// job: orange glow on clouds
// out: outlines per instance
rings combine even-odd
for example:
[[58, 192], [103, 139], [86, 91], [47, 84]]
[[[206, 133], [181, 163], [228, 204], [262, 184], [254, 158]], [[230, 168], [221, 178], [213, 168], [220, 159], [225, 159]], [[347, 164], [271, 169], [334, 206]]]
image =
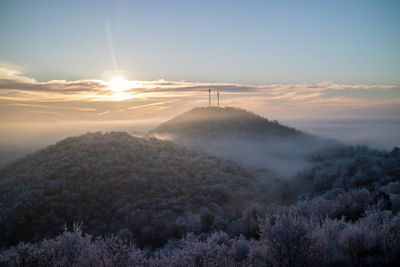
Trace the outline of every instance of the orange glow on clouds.
[[195, 107], [208, 105], [208, 89], [212, 89], [213, 97], [212, 104], [216, 103], [214, 98], [217, 90], [221, 94], [221, 106], [237, 106], [274, 119], [316, 117], [322, 118], [345, 117], [380, 116], [380, 115], [396, 117], [400, 116], [400, 85], [337, 84], [330, 82], [323, 82], [315, 84], [274, 84], [260, 85], [225, 83], [211, 83], [157, 80], [151, 81], [130, 81], [121, 76], [115, 76], [108, 81], [91, 79], [70, 81], [58, 80], [41, 82], [31, 78], [23, 76], [20, 72], [0, 67], [0, 121], [51, 120], [94, 120], [98, 119], [121, 120], [142, 118], [146, 119], [158, 117], [168, 118]]

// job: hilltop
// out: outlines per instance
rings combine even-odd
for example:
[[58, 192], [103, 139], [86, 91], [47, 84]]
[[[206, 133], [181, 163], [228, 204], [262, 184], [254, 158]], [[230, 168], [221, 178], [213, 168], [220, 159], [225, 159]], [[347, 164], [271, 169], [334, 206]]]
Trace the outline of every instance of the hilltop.
[[272, 121], [250, 112], [236, 107], [198, 107], [175, 117], [163, 123], [149, 133], [168, 134], [179, 136], [194, 137], [208, 137], [224, 135], [247, 136], [249, 135], [262, 137], [273, 136], [287, 136], [300, 135], [304, 134], [293, 128], [282, 125], [276, 121]]
[[[333, 146], [339, 146], [338, 142], [313, 136], [288, 126], [283, 125], [275, 120], [271, 120], [242, 109], [234, 107], [199, 107], [177, 116], [161, 124], [149, 133], [159, 138], [170, 139], [191, 149], [233, 161], [250, 171], [253, 176], [261, 176], [262, 180], [267, 179], [273, 181], [282, 178], [290, 178], [297, 173], [310, 166], [307, 158], [312, 154]], [[272, 186], [271, 195], [276, 190]]]

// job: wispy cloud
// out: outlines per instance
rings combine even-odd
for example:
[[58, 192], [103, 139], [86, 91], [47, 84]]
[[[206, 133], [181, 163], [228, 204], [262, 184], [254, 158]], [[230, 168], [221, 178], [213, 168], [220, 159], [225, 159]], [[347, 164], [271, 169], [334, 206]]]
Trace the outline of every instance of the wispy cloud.
[[52, 115], [58, 115], [56, 116], [62, 115], [61, 113], [48, 111], [32, 110], [30, 110], [27, 112], [39, 114]]
[[[329, 110], [371, 109], [375, 108], [395, 110], [400, 106], [400, 85], [338, 84], [330, 81], [326, 81], [315, 84], [275, 84], [259, 85], [228, 83], [204, 83], [198, 82], [158, 80], [152, 81], [129, 81], [130, 88], [126, 88], [122, 91], [113, 90], [107, 81], [91, 79], [71, 81], [63, 80], [55, 80], [40, 82], [32, 78], [24, 76], [20, 71], [0, 67], [0, 98], [2, 117], [15, 118], [19, 113], [23, 117], [22, 113], [26, 112], [47, 115], [55, 115], [59, 118], [79, 119], [82, 115], [85, 119], [107, 115], [108, 118], [123, 119], [141, 116], [165, 116], [174, 115], [194, 106], [208, 105], [208, 89], [221, 92], [221, 104], [238, 106], [263, 114], [271, 114], [276, 117], [289, 116], [297, 109], [296, 115], [303, 114], [315, 114]], [[36, 108], [28, 112], [27, 108]]]
[[78, 108], [75, 110], [82, 111], [97, 111], [97, 109], [91, 108]]
[[18, 106], [29, 107], [43, 108], [47, 107], [44, 105], [34, 104], [18, 103], [12, 103], [8, 105]]
[[111, 111], [106, 111], [104, 112], [99, 113], [97, 114], [101, 116], [111, 113]]
[[141, 105], [134, 106], [127, 108], [131, 110], [134, 109], [139, 109], [151, 107], [157, 106], [164, 105], [168, 103], [174, 102], [177, 100], [168, 100], [170, 101], [165, 101], [153, 103], [142, 105]]

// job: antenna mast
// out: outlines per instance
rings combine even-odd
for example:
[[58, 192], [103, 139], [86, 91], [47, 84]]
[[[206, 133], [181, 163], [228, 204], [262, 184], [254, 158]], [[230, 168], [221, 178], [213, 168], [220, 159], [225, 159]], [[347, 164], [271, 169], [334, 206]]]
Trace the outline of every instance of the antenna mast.
[[211, 105], [211, 89], [209, 89], [209, 108]]

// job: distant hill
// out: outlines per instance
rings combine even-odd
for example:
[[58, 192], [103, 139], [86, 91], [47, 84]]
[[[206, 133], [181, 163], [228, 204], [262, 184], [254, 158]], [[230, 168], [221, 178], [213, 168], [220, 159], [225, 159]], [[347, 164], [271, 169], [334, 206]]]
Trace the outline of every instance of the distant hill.
[[233, 135], [238, 136], [262, 136], [266, 137], [271, 136], [282, 136], [303, 135], [303, 133], [295, 129], [280, 124], [276, 121], [272, 121], [245, 110], [233, 107], [199, 107], [184, 113], [160, 125], [149, 133], [152, 134], [170, 134], [178, 136], [195, 137], [204, 137]]
[[[202, 151], [203, 153], [234, 161], [251, 172], [253, 176], [274, 181], [280, 178], [289, 178], [305, 168], [309, 167], [308, 157], [316, 151], [337, 145], [337, 143], [313, 136], [295, 129], [270, 120], [245, 110], [233, 107], [199, 107], [184, 113], [160, 125], [148, 133], [159, 138], [170, 139], [195, 151]], [[270, 195], [274, 195], [275, 188], [270, 186], [271, 190]]]
[[86, 232], [98, 235], [104, 235], [121, 232], [129, 236], [133, 235], [140, 245], [160, 245], [172, 238], [177, 238], [188, 232], [206, 232], [224, 225], [228, 226], [231, 221], [237, 218], [252, 198], [249, 188], [253, 180], [233, 163], [190, 151], [171, 142], [154, 139], [137, 138], [125, 133], [114, 132], [105, 134], [99, 133], [92, 133], [66, 139], [17, 161], [0, 172], [0, 239], [3, 246], [17, 243], [21, 241], [40, 240], [47, 236], [52, 237], [62, 231], [65, 224], [70, 227], [73, 222], [82, 222]]

